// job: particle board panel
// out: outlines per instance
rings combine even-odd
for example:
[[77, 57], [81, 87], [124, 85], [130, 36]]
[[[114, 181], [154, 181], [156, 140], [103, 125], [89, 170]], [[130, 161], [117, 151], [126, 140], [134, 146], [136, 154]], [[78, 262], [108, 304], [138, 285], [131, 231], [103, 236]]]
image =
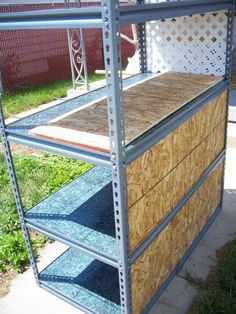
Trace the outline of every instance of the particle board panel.
[[187, 203], [186, 205], [182, 207], [182, 208], [172, 220], [171, 223], [171, 244], [172, 248], [171, 255], [171, 269], [173, 269], [181, 258], [185, 252], [187, 248], [187, 238], [188, 224], [189, 208], [189, 204]]
[[[126, 144], [131, 142], [171, 114], [215, 85], [222, 80], [222, 77], [195, 74], [168, 72], [140, 82], [132, 86], [124, 91], [124, 107]], [[107, 98], [103, 98], [83, 106], [78, 109], [63, 115], [51, 121], [47, 125], [39, 126], [31, 130], [29, 134], [53, 139], [71, 144], [83, 146], [102, 151], [109, 151], [109, 145], [107, 115]]]
[[173, 134], [171, 133], [168, 135], [136, 159], [130, 164], [127, 167], [128, 204], [129, 208], [131, 206], [158, 183], [159, 181], [171, 171], [173, 167]]
[[151, 232], [155, 226], [159, 224], [164, 217], [169, 213], [172, 207], [173, 174], [170, 173], [137, 202], [129, 208], [129, 224], [130, 250], [133, 251], [147, 236]]
[[142, 311], [149, 301], [154, 295], [157, 290], [162, 284], [167, 277], [170, 272], [171, 266], [171, 228], [169, 224], [158, 236], [143, 253], [135, 262], [131, 267], [131, 281], [132, 297], [133, 313], [136, 314], [142, 313]]

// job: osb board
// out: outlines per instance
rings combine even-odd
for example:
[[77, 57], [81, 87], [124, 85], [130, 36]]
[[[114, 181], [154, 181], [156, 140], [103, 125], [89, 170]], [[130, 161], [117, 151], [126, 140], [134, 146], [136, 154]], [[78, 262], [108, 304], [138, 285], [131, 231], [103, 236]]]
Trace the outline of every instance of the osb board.
[[129, 218], [129, 227], [130, 249], [132, 251], [143, 241], [156, 225], [158, 225], [164, 217], [168, 214], [172, 207], [173, 176], [169, 174], [155, 186], [143, 197], [132, 206], [130, 207], [128, 212]]
[[222, 161], [215, 169], [203, 184], [203, 188], [205, 189], [207, 196], [206, 194], [207, 200], [207, 206], [202, 214], [201, 218], [203, 225], [210, 218], [219, 203], [220, 203], [221, 195], [223, 181], [223, 177], [224, 161]]
[[128, 198], [128, 206], [131, 206], [145, 194], [154, 186], [166, 175], [170, 172], [173, 167], [173, 134], [171, 133], [140, 156], [127, 166]]
[[[128, 186], [128, 203], [130, 207], [133, 204], [146, 193], [170, 171], [188, 155], [192, 152], [192, 164], [197, 164], [191, 167], [192, 171], [192, 184], [196, 182], [196, 181], [210, 163], [209, 160], [205, 160], [206, 153], [208, 154], [208, 159], [213, 160], [220, 151], [216, 148], [210, 146], [207, 153], [206, 152], [207, 146], [210, 142], [214, 142], [213, 136], [212, 134], [208, 144], [204, 143], [200, 144], [212, 132], [212, 128], [215, 123], [211, 122], [212, 112], [211, 108], [215, 108], [220, 117], [225, 117], [225, 109], [221, 109], [226, 107], [226, 93], [224, 93], [211, 102], [203, 109], [190, 119], [177, 128], [166, 137], [127, 166]], [[223, 140], [225, 133], [221, 129], [222, 134], [217, 134], [219, 142]], [[220, 119], [217, 115], [217, 121]], [[210, 150], [214, 150], [209, 154]]]
[[169, 224], [159, 235], [135, 262], [131, 267], [131, 282], [133, 314], [140, 314], [144, 308], [167, 277], [170, 271], [171, 267], [171, 228]]
[[188, 247], [196, 237], [203, 227], [207, 222], [213, 213], [220, 201], [221, 197], [221, 190], [223, 182], [223, 175], [224, 161], [222, 161], [214, 170], [203, 183], [200, 187], [193, 195], [188, 202], [189, 209], [188, 222], [187, 243]]
[[191, 127], [190, 118], [178, 127], [172, 132], [173, 134], [173, 166], [175, 166], [180, 162], [189, 154], [192, 149], [191, 147], [192, 139]]
[[192, 186], [200, 177], [203, 173], [205, 168], [206, 161], [205, 160], [206, 144], [206, 140], [204, 140], [191, 152], [190, 156], [191, 162], [191, 173], [190, 177], [191, 183], [190, 185]]
[[178, 213], [172, 220], [171, 223], [171, 244], [172, 248], [171, 257], [171, 269], [173, 269], [179, 261], [185, 252], [187, 248], [187, 237], [188, 225], [189, 207], [188, 202]]
[[221, 151], [223, 150], [225, 141], [225, 128], [226, 120], [223, 120], [210, 134], [207, 138], [206, 141], [205, 160], [205, 169], [207, 168]]
[[172, 195], [172, 207], [176, 206], [177, 204], [190, 188], [191, 186], [191, 179], [190, 181], [191, 173], [191, 165], [190, 160], [191, 162], [190, 156], [187, 156], [184, 160], [173, 169], [172, 174], [173, 178]]
[[216, 98], [210, 102], [203, 108], [194, 115], [190, 120], [191, 129], [192, 135], [192, 148], [196, 147], [226, 116], [227, 100], [227, 91], [226, 91]]
[[228, 101], [228, 91], [223, 92], [220, 97], [211, 102], [209, 107], [208, 112], [209, 117], [211, 117], [208, 121], [209, 124], [208, 129], [213, 130], [220, 122], [226, 118], [227, 105]]
[[[213, 76], [194, 74], [168, 72], [138, 83], [124, 91], [124, 107], [125, 125], [126, 143], [128, 144], [172, 113], [192, 100], [222, 80], [222, 78]], [[109, 151], [110, 147], [108, 135], [107, 110], [107, 100], [104, 98], [91, 103], [51, 121], [46, 125], [36, 127], [29, 132], [36, 136], [49, 138], [102, 151]]]

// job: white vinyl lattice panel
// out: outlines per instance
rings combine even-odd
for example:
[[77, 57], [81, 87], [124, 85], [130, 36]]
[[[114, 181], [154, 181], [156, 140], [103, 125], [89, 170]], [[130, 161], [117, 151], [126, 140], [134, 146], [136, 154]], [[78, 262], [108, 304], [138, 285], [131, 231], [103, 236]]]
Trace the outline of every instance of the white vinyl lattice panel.
[[176, 71], [207, 74], [221, 75], [225, 75], [226, 49], [227, 23], [227, 17], [225, 12], [200, 14], [189, 16], [173, 18], [159, 21], [150, 22], [146, 24], [147, 42], [147, 55], [148, 71], [155, 72]]

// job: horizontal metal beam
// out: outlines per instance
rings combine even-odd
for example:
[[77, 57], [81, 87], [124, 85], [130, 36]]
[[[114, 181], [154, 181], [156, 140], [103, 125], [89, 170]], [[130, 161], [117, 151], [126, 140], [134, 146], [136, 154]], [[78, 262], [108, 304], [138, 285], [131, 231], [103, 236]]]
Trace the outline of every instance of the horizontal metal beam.
[[25, 29], [43, 29], [58, 28], [62, 29], [71, 28], [102, 28], [101, 7], [82, 7], [80, 8], [70, 8], [54, 9], [31, 11], [3, 13], [0, 14], [0, 30]]
[[7, 139], [9, 142], [13, 142], [15, 143], [32, 147], [45, 151], [53, 153], [62, 155], [87, 162], [89, 162], [106, 167], [111, 167], [110, 156], [111, 155], [100, 152], [96, 151], [89, 151], [85, 149], [79, 148], [74, 148], [70, 146], [64, 145], [59, 144], [53, 141], [43, 140], [31, 137], [27, 137], [22, 135], [16, 134], [11, 133], [8, 129], [6, 129]]
[[92, 311], [77, 303], [73, 300], [69, 298], [62, 295], [62, 294], [43, 283], [41, 281], [40, 283], [40, 287], [44, 289], [48, 292], [49, 292], [57, 297], [62, 300], [79, 309], [83, 311], [83, 313], [90, 314], [96, 314], [96, 312]]
[[88, 246], [81, 242], [71, 239], [70, 239], [64, 235], [58, 233], [54, 231], [31, 222], [30, 219], [25, 219], [26, 226], [31, 229], [52, 239], [59, 242], [63, 243], [68, 246], [77, 249], [82, 252], [89, 255], [98, 260], [99, 260], [104, 263], [113, 267], [118, 268], [118, 262], [115, 258], [111, 256], [107, 256], [107, 255], [93, 248]]
[[190, 102], [182, 108], [176, 111], [143, 135], [138, 139], [134, 141], [127, 147], [126, 158], [126, 162], [130, 163], [155, 144], [192, 116], [216, 97], [229, 88], [229, 81], [224, 80], [213, 87]]
[[174, 269], [167, 278], [163, 284], [158, 290], [154, 296], [145, 308], [142, 313], [143, 314], [148, 314], [159, 299], [177, 273], [181, 270], [184, 265], [184, 264], [202, 239], [210, 227], [217, 217], [221, 211], [222, 210], [221, 206], [218, 206], [213, 214], [207, 223], [200, 232], [199, 234], [188, 249], [187, 250], [184, 255]]
[[[102, 20], [101, 7], [98, 6], [94, 7], [68, 8], [28, 11], [4, 13], [0, 14], [0, 30], [25, 29], [43, 29], [58, 28], [62, 29], [67, 28], [102, 28]], [[122, 5], [120, 7], [120, 24], [144, 23], [148, 21], [188, 15], [210, 12], [214, 12], [222, 10], [234, 9], [232, 0], [195, 0], [193, 1], [166, 2], [162, 3], [146, 4]]]
[[138, 4], [120, 7], [121, 16], [120, 21], [121, 24], [142, 23], [150, 21], [182, 16], [204, 13], [211, 12], [216, 12], [222, 10], [234, 9], [232, 0], [195, 0], [193, 1], [173, 1], [161, 3], [142, 4]]
[[192, 187], [185, 195], [175, 207], [163, 221], [157, 226], [154, 229], [148, 236], [140, 245], [131, 255], [129, 261], [130, 265], [132, 265], [138, 258], [147, 248], [155, 239], [161, 232], [170, 222], [186, 203], [190, 198], [207, 178], [212, 172], [215, 168], [222, 160], [225, 156], [225, 151], [223, 151], [215, 160]]

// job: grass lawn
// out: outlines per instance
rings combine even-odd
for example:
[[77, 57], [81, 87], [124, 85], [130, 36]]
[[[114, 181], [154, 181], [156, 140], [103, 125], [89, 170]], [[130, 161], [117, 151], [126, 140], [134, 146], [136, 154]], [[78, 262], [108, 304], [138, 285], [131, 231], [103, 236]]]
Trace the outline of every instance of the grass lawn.
[[[5, 118], [7, 118], [13, 115], [21, 112], [27, 110], [34, 108], [38, 106], [62, 97], [65, 97], [68, 89], [72, 88], [72, 83], [70, 79], [67, 79], [45, 84], [37, 87], [28, 88], [24, 90], [21, 90], [17, 92], [11, 92], [4, 94], [2, 99], [3, 107]], [[89, 83], [99, 80], [103, 79], [104, 75], [89, 74]]]
[[[31, 154], [23, 153], [14, 153], [15, 166], [22, 197], [24, 208], [28, 209], [46, 197], [66, 183], [72, 180], [80, 175], [84, 172], [92, 167], [92, 165], [65, 157], [48, 153], [35, 153]], [[14, 199], [12, 193], [11, 187], [9, 183], [9, 177], [4, 158], [2, 153], [0, 153], [0, 239], [0, 272], [5, 272], [10, 269], [14, 269], [20, 273], [28, 263], [27, 253], [22, 234], [19, 222]], [[46, 237], [33, 235], [33, 247], [35, 251], [47, 241]]]
[[205, 282], [201, 283], [199, 287], [201, 291], [199, 300], [195, 303], [189, 313], [190, 314], [219, 314], [223, 313], [228, 314], [236, 314], [236, 237], [232, 242], [228, 243], [225, 247], [220, 250], [217, 255], [218, 259], [218, 264], [217, 268], [212, 270], [209, 276]]

